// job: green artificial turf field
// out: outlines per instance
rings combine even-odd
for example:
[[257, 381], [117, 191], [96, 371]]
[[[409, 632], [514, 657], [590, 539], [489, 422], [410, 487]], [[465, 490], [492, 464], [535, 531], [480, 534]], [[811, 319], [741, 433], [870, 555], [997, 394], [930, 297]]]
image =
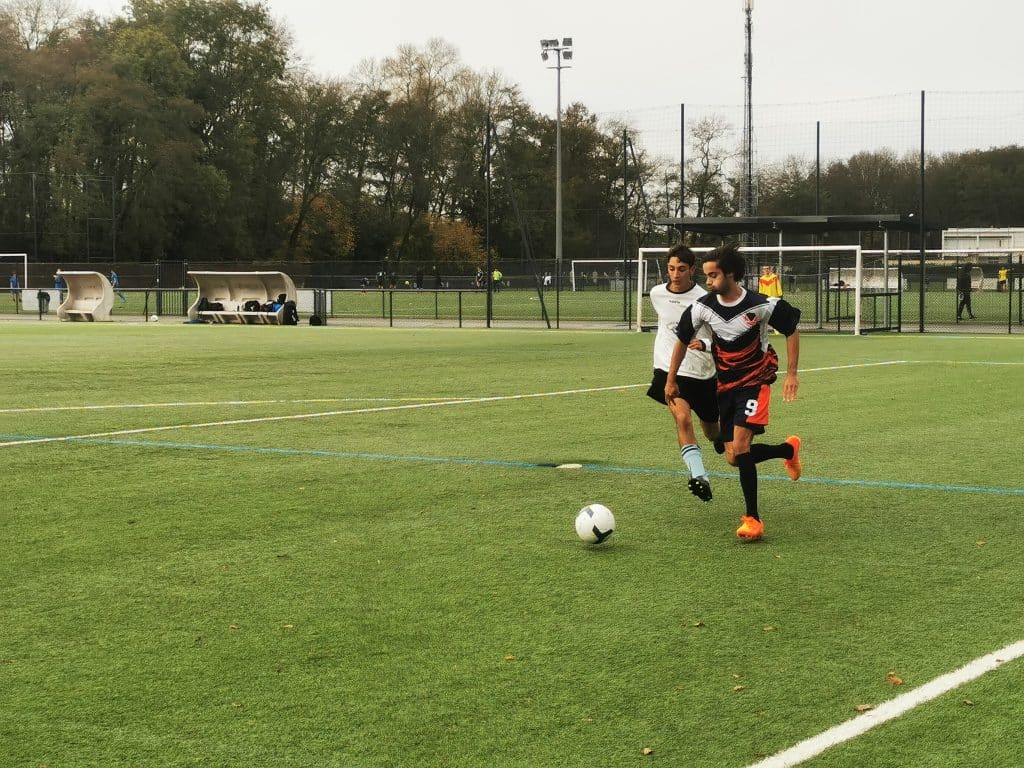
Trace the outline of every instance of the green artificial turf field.
[[[777, 385], [767, 440], [801, 434], [805, 477], [793, 484], [778, 461], [759, 465], [765, 540], [745, 545], [734, 539], [743, 501], [734, 470], [706, 449], [716, 498], [704, 505], [689, 494], [669, 415], [645, 396], [653, 336], [623, 332], [439, 330], [190, 326], [162, 324], [0, 324], [0, 445], [5, 483], [0, 574], [0, 764], [4, 766], [710, 766], [748, 766], [992, 652], [1024, 639], [1024, 554], [1019, 539], [1024, 493], [1020, 462], [1024, 337], [804, 336], [799, 401], [784, 404]], [[812, 766], [1019, 766], [1024, 663], [1015, 660], [807, 762]], [[614, 509], [618, 530], [599, 548], [583, 545], [572, 530], [577, 509], [596, 500]]]

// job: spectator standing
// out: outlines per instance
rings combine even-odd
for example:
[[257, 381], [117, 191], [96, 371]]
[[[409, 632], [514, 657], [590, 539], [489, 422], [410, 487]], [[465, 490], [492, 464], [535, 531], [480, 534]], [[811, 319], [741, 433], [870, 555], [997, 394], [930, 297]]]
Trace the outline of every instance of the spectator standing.
[[956, 282], [959, 301], [957, 308], [957, 321], [962, 320], [963, 311], [966, 310], [969, 319], [974, 319], [971, 303], [972, 283], [971, 275], [973, 266], [969, 263], [965, 263], [960, 269], [957, 275]]
[[769, 297], [783, 297], [783, 290], [781, 280], [771, 264], [764, 264], [761, 269], [761, 274], [758, 281], [758, 292]]

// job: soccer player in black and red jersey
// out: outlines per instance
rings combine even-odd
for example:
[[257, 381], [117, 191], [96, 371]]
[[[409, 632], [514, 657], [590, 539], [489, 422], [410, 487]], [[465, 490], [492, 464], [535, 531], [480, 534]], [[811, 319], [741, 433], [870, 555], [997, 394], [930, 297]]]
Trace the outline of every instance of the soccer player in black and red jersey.
[[709, 293], [695, 302], [682, 316], [677, 327], [677, 337], [665, 388], [666, 401], [679, 396], [675, 377], [688, 349], [702, 349], [705, 343], [695, 338], [696, 331], [708, 326], [712, 334], [711, 349], [718, 373], [721, 438], [729, 464], [738, 468], [746, 509], [736, 534], [743, 541], [754, 541], [762, 538], [764, 531], [757, 504], [757, 464], [770, 459], [782, 459], [791, 479], [798, 480], [803, 470], [799, 459], [800, 437], [792, 435], [779, 445], [753, 444], [754, 436], [764, 433], [769, 420], [770, 385], [777, 380], [779, 357], [767, 339], [772, 328], [786, 336], [787, 368], [783, 386], [783, 399], [788, 402], [796, 399], [798, 387], [799, 335], [797, 328], [801, 312], [782, 299], [748, 291], [742, 285], [746, 264], [736, 245], [730, 244], [709, 252], [702, 265]]

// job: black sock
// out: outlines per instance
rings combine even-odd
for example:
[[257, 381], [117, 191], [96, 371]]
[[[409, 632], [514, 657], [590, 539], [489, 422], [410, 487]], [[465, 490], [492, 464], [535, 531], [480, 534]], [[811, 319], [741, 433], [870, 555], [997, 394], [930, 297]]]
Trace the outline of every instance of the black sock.
[[759, 463], [771, 459], [782, 459], [789, 460], [793, 458], [793, 447], [788, 443], [784, 443], [776, 445], [755, 444], [751, 445], [750, 454], [753, 458], [754, 463]]
[[736, 465], [739, 470], [740, 482], [744, 497], [746, 508], [746, 515], [756, 519], [760, 519], [757, 509], [757, 477], [756, 462], [753, 457], [752, 453], [746, 453], [735, 457]]
[[717, 439], [713, 441], [715, 453], [720, 455], [725, 453], [725, 444], [721, 439]]

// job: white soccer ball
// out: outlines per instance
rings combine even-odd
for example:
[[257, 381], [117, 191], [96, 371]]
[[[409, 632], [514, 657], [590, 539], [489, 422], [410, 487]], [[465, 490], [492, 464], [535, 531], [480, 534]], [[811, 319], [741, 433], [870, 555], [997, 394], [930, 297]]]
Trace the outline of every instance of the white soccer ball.
[[154, 314], [149, 317], [150, 322], [154, 322], [154, 323], [159, 321], [159, 319], [158, 315]]
[[615, 526], [615, 521], [612, 511], [606, 506], [599, 503], [592, 503], [581, 509], [575, 520], [575, 529], [578, 536], [582, 541], [591, 544], [598, 544], [603, 542], [613, 533]]

